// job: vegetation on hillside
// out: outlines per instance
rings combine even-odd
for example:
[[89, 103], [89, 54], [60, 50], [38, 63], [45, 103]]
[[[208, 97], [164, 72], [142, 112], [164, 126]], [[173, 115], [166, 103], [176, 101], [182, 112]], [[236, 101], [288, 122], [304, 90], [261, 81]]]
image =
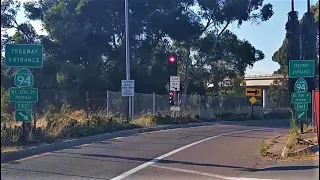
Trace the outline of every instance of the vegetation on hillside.
[[[123, 122], [122, 114], [105, 114], [100, 111], [84, 113], [83, 109], [89, 105], [85, 100], [88, 96], [92, 99], [96, 98], [100, 92], [112, 91], [117, 92], [121, 89], [121, 80], [125, 79], [125, 42], [123, 1], [113, 0], [100, 1], [96, 0], [41, 0], [22, 3], [12, 0], [2, 0], [1, 5], [1, 25], [2, 51], [7, 43], [13, 43], [42, 44], [44, 48], [44, 68], [32, 70], [35, 80], [35, 86], [44, 92], [48, 89], [49, 93], [40, 93], [39, 103], [35, 103], [37, 123], [42, 130], [33, 127], [32, 133], [39, 135], [35, 137], [50, 137], [54, 138], [86, 135], [99, 132], [106, 132], [108, 128], [131, 128], [137, 123], [142, 124], [137, 120], [133, 123]], [[243, 95], [243, 89], [240, 85], [247, 67], [264, 58], [264, 53], [246, 40], [240, 39], [232, 32], [227, 29], [230, 24], [237, 24], [240, 28], [243, 22], [251, 22], [260, 23], [268, 20], [273, 16], [272, 4], [265, 4], [263, 0], [239, 0], [235, 1], [223, 0], [139, 0], [129, 2], [130, 13], [129, 17], [131, 73], [131, 78], [135, 80], [135, 92], [140, 93], [168, 95], [169, 74], [167, 70], [167, 63], [168, 53], [176, 53], [178, 57], [179, 71], [182, 89], [181, 104], [182, 108], [186, 103], [186, 94], [215, 95]], [[13, 86], [13, 75], [17, 68], [5, 68], [3, 62], [4, 56], [2, 52], [1, 69], [1, 117], [7, 119], [5, 128], [14, 127], [11, 116], [14, 109], [8, 102], [8, 88]], [[183, 116], [176, 120], [159, 113], [156, 122], [161, 124], [168, 123], [176, 123], [196, 118]], [[43, 35], [38, 34], [30, 22], [35, 20], [39, 21], [47, 34]], [[17, 22], [17, 14], [19, 10], [24, 11], [28, 20], [24, 22]], [[231, 86], [220, 87], [220, 84], [226, 79], [230, 80]], [[67, 98], [56, 98], [67, 95], [57, 93], [62, 91], [69, 92]], [[154, 115], [149, 118], [151, 124], [155, 124]], [[8, 34], [8, 29], [14, 29], [14, 35]], [[99, 107], [104, 106], [104, 102], [94, 104]], [[208, 88], [208, 84], [213, 84], [213, 88]], [[20, 132], [18, 125], [15, 131]], [[118, 102], [119, 106], [126, 103]], [[40, 121], [46, 125], [40, 126]]]
[[[239, 39], [236, 35], [226, 29], [231, 23], [236, 23], [240, 26], [244, 21], [267, 21], [273, 14], [271, 3], [263, 5], [263, 0], [256, 1], [242, 0], [238, 1], [176, 0], [156, 1], [141, 0], [130, 2], [130, 20], [131, 77], [135, 80], [135, 91], [141, 93], [167, 94], [169, 76], [166, 65], [168, 52], [177, 52], [179, 65], [179, 74], [182, 80], [182, 92], [189, 94], [204, 94], [208, 92], [207, 84], [212, 83], [216, 85], [211, 91], [219, 92], [217, 84], [227, 78], [242, 77], [247, 66], [252, 66], [255, 62], [264, 58], [264, 54], [247, 41]], [[35, 86], [41, 89], [56, 89], [71, 90], [76, 94], [75, 98], [84, 97], [87, 90], [91, 96], [96, 92], [109, 90], [114, 91], [120, 91], [121, 80], [125, 78], [124, 14], [122, 1], [62, 0], [49, 0], [34, 2], [28, 2], [20, 5], [12, 0], [1, 1], [1, 24], [3, 29], [16, 28], [16, 33], [10, 37], [5, 33], [1, 34], [4, 40], [2, 44], [11, 43], [42, 43], [45, 50], [45, 60], [43, 69], [35, 69]], [[17, 7], [23, 7], [29, 20], [39, 20], [49, 35], [38, 35], [28, 21], [20, 24], [16, 22]], [[12, 69], [5, 69], [2, 65], [2, 86], [6, 89], [12, 86]], [[199, 8], [198, 13], [193, 9], [196, 4]]]
[[[315, 72], [315, 78], [305, 78], [307, 82], [308, 86], [308, 92], [320, 87], [319, 86], [319, 20], [319, 1], [315, 4], [310, 7], [300, 20], [298, 18], [298, 13], [294, 9], [294, 1], [292, 1], [292, 10], [288, 14], [288, 21], [285, 27], [287, 32], [283, 43], [279, 49], [272, 55], [272, 60], [279, 63], [280, 67], [277, 71], [273, 72], [276, 74], [282, 74], [286, 79], [288, 76], [288, 68], [289, 60], [310, 59], [314, 59], [316, 63]], [[290, 99], [289, 95], [294, 91], [294, 84], [297, 79], [295, 78], [291, 78], [285, 81], [281, 80], [277, 80], [270, 90], [272, 101], [285, 103], [290, 107]], [[311, 109], [311, 103], [309, 109]]]
[[[272, 60], [278, 63], [279, 63], [280, 67], [276, 72], [273, 73], [278, 74], [285, 74], [285, 76], [288, 72], [287, 60], [288, 42], [288, 38], [285, 38], [282, 45], [281, 46], [273, 55], [272, 58]], [[317, 37], [315, 38], [316, 42], [316, 47], [315, 49], [317, 52], [319, 58], [319, 13], [319, 1], [317, 1], [317, 3], [311, 6], [310, 11], [311, 13], [306, 13], [303, 17], [299, 22], [300, 26], [305, 28], [306, 19], [312, 12], [313, 17], [314, 15], [314, 20], [315, 24], [307, 25], [307, 27], [314, 26], [312, 27], [316, 28], [317, 33]], [[319, 70], [319, 66], [318, 68], [319, 63], [319, 59], [317, 57], [316, 59], [317, 63], [317, 67], [316, 70]], [[320, 72], [318, 71], [315, 73], [317, 74]]]

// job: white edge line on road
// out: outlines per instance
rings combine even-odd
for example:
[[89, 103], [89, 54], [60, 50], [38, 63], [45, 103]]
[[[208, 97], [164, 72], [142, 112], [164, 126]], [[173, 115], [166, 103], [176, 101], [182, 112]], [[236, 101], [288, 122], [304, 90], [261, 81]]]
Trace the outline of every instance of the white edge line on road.
[[[111, 179], [112, 180], [121, 180], [143, 169], [161, 160], [174, 154], [184, 150], [193, 146], [209, 140], [217, 138], [223, 136], [240, 133], [247, 132], [263, 130], [271, 129], [273, 128], [262, 128], [258, 129], [255, 129], [245, 130], [228, 133], [218, 135], [203, 139], [190, 144], [184, 146], [167, 153], [140, 165]], [[237, 180], [236, 178], [235, 180]]]
[[174, 171], [177, 171], [191, 174], [195, 174], [199, 175], [204, 176], [215, 178], [217, 178], [225, 180], [277, 180], [275, 179], [265, 179], [249, 178], [244, 178], [232, 177], [219, 175], [203, 172], [196, 171], [187, 169], [175, 168], [171, 167], [167, 167], [155, 165], [150, 165], [153, 167]]

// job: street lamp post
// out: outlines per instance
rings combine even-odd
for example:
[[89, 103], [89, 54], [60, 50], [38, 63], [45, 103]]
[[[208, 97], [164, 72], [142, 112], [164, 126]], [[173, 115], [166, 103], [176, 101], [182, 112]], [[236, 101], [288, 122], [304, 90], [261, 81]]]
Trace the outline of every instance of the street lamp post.
[[[130, 80], [130, 59], [129, 42], [129, 15], [128, 0], [123, 0], [126, 2], [124, 3], [125, 9], [125, 35], [126, 57], [126, 80]], [[128, 97], [128, 119], [131, 119], [132, 115], [132, 110], [131, 105], [132, 97]]]

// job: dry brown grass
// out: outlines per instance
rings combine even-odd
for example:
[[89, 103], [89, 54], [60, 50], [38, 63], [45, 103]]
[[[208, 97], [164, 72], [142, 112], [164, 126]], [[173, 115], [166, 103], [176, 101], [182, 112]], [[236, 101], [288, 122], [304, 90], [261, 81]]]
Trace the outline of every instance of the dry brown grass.
[[291, 134], [287, 142], [286, 147], [289, 149], [294, 149], [298, 141], [297, 140], [297, 136], [292, 134]]
[[313, 126], [305, 124], [304, 125], [304, 129], [303, 127], [304, 133], [313, 132], [315, 131], [313, 130], [315, 130]]
[[[167, 114], [160, 114], [154, 115], [150, 113], [146, 113], [129, 122], [120, 113], [108, 113], [104, 110], [89, 113], [89, 115], [83, 110], [73, 110], [66, 108], [59, 113], [55, 113], [55, 111], [48, 111], [42, 115], [37, 115], [36, 126], [36, 131], [33, 127], [29, 138], [30, 142], [42, 142], [49, 141], [51, 142], [56, 139], [87, 136], [120, 130], [129, 129], [140, 127], [148, 127], [163, 124], [181, 124], [194, 122], [198, 122], [200, 121], [188, 114], [180, 114], [180, 116], [172, 117]], [[21, 145], [18, 140], [21, 135], [22, 134], [15, 130], [13, 132], [10, 128], [17, 126], [21, 126], [21, 123], [18, 123], [11, 121], [4, 126], [10, 129], [3, 132], [4, 136], [0, 139], [6, 141], [6, 143], [1, 143], [1, 147], [6, 146]], [[16, 149], [12, 147], [8, 147], [8, 149]]]
[[318, 144], [318, 138], [316, 136], [312, 138], [312, 142], [315, 144]]
[[4, 153], [13, 152], [17, 151], [21, 149], [21, 147], [17, 146], [10, 146], [2, 147], [1, 145], [1, 153]]
[[148, 127], [157, 125], [157, 118], [156, 116], [151, 114], [152, 113], [146, 113], [148, 114], [144, 114], [140, 116], [132, 121], [132, 124], [139, 127]]

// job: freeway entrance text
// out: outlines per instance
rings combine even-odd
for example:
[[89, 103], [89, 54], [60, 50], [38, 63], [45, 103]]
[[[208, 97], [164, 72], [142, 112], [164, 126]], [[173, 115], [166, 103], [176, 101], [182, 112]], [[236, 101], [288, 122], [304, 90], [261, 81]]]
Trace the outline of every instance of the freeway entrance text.
[[290, 60], [289, 63], [289, 78], [293, 78], [310, 77], [314, 77], [315, 73], [315, 61], [313, 60]]
[[34, 44], [7, 44], [5, 50], [5, 66], [8, 67], [21, 67], [38, 68], [42, 68], [43, 66], [43, 47], [42, 45]]

